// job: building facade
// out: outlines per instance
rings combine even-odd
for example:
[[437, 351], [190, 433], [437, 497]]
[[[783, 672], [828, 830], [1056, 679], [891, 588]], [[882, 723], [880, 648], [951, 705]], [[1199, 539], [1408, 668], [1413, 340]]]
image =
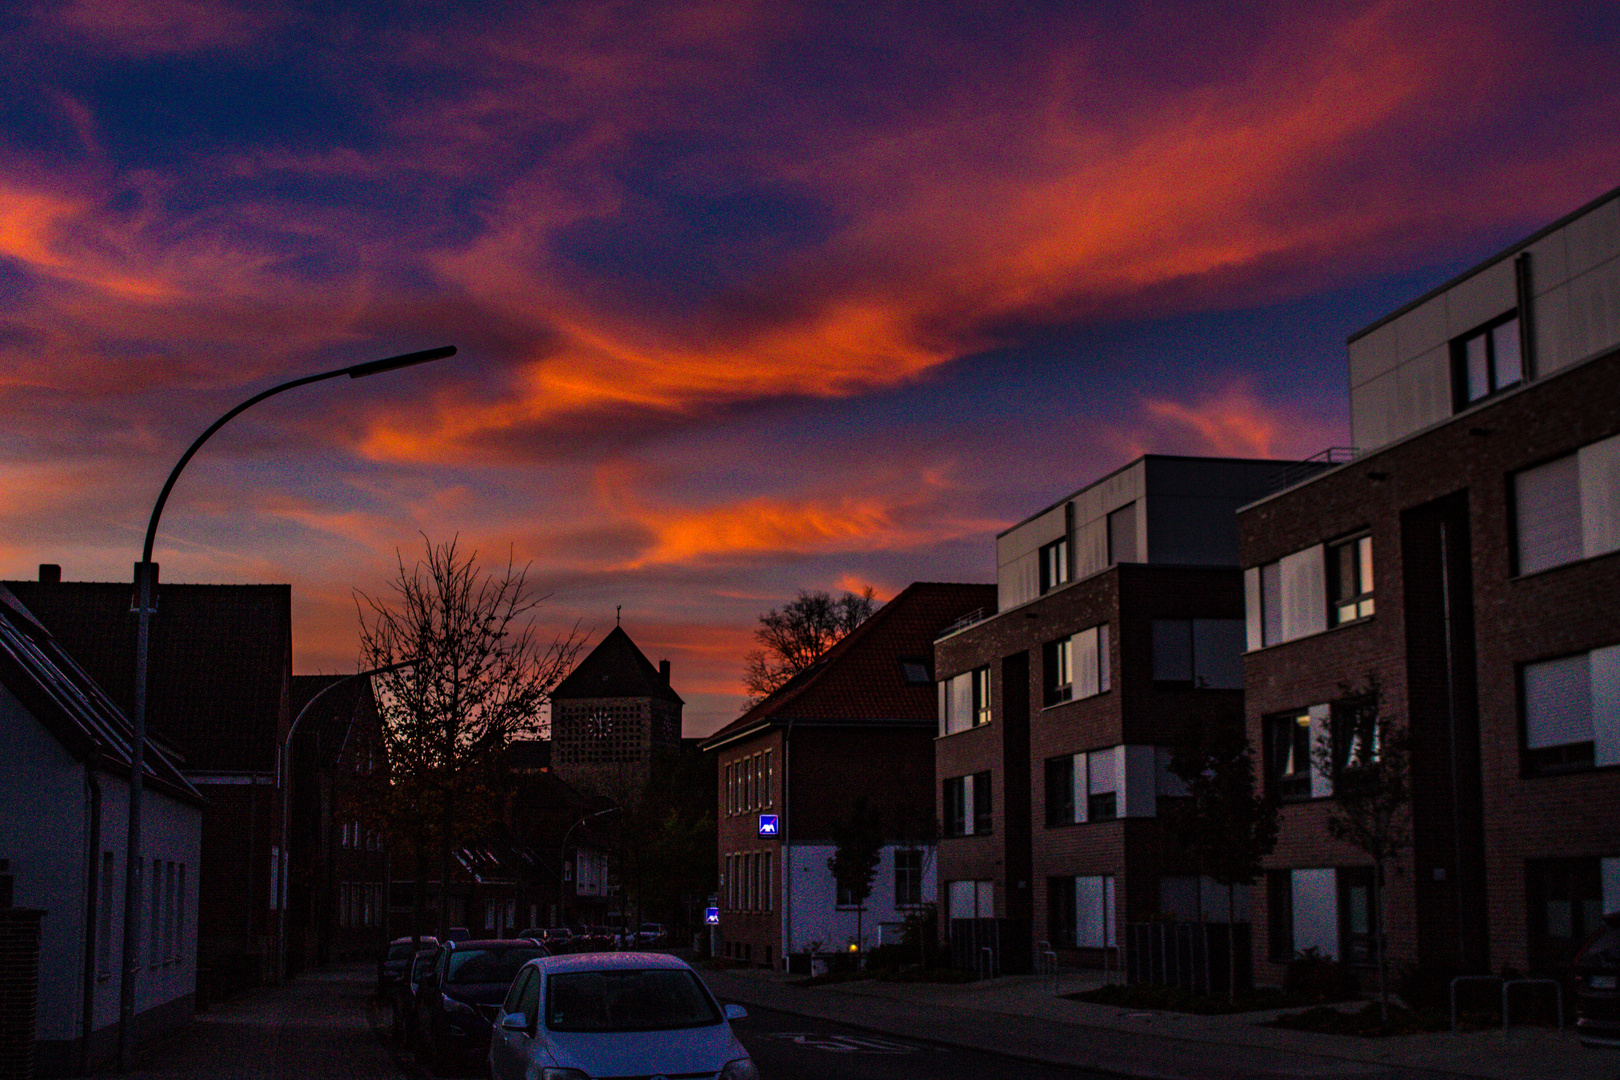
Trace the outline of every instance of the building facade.
[[[1225, 920], [1225, 900], [1176, 851], [1159, 819], [1159, 801], [1182, 792], [1169, 769], [1169, 750], [1191, 723], [1242, 725], [1243, 593], [1237, 559], [1236, 508], [1278, 485], [1292, 463], [1146, 456], [1045, 509], [997, 536], [997, 607], [934, 642], [938, 695], [935, 770], [942, 835], [938, 862], [947, 925], [959, 963], [972, 964], [988, 942], [1002, 971], [1026, 970], [1037, 942], [1050, 943], [1067, 963], [1104, 963], [1119, 944], [1119, 923], [1160, 914]], [[1240, 897], [1233, 917], [1247, 918]]]
[[1334, 785], [1354, 781], [1341, 761], [1312, 757], [1311, 749], [1340, 718], [1371, 703], [1410, 734], [1412, 844], [1387, 877], [1386, 939], [1391, 960], [1461, 970], [1558, 971], [1604, 911], [1620, 910], [1620, 620], [1610, 599], [1620, 592], [1620, 192], [1616, 190], [1351, 337], [1349, 363], [1356, 458], [1244, 509], [1239, 518], [1246, 598], [1246, 720], [1252, 744], [1263, 751], [1266, 784], [1282, 802], [1280, 839], [1255, 904], [1257, 974], [1279, 978], [1286, 961], [1307, 947], [1351, 963], [1370, 964], [1378, 925], [1370, 859], [1327, 834]]
[[[157, 608], [151, 622], [147, 731], [156, 745], [173, 750], [187, 779], [206, 798], [196, 913], [200, 969], [208, 971], [220, 990], [270, 975], [275, 958], [279, 908], [285, 898], [285, 857], [280, 836], [282, 803], [278, 779], [278, 750], [290, 724], [291, 640], [290, 585], [179, 584], [159, 583]], [[136, 633], [129, 583], [62, 581], [59, 566], [42, 565], [39, 580], [4, 583], [126, 713], [132, 712]]]
[[[34, 1059], [39, 1076], [82, 1075], [115, 1059], [119, 1040], [132, 725], [104, 691], [7, 590], [0, 586], [0, 870], [10, 887], [0, 904], [40, 911]], [[140, 852], [133, 1038], [142, 1043], [181, 1027], [192, 1019], [197, 973], [197, 912], [203, 800], [161, 748], [149, 747], [145, 753]], [[5, 1008], [21, 1012], [27, 1004], [8, 995]]]
[[[715, 756], [719, 779], [718, 832], [720, 947], [724, 956], [766, 966], [807, 965], [811, 953], [838, 952], [895, 941], [907, 916], [936, 902], [932, 750], [936, 696], [931, 654], [933, 639], [948, 625], [994, 604], [994, 588], [990, 585], [918, 583], [908, 586], [804, 671], [700, 745]], [[847, 820], [858, 798], [882, 815], [886, 839], [869, 898], [862, 907], [841, 892], [828, 866], [838, 825]]]

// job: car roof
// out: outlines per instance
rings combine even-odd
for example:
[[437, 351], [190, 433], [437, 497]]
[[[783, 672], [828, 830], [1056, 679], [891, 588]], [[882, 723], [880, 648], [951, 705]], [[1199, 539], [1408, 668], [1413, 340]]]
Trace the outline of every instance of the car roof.
[[[408, 935], [394, 939], [390, 943], [391, 945], [404, 944], [408, 944], [412, 942], [413, 938]], [[424, 945], [437, 944], [437, 938], [431, 935], [421, 935], [419, 939]]]
[[469, 939], [448, 943], [448, 947], [454, 951], [470, 949], [505, 948], [518, 947], [534, 947], [538, 944], [533, 938], [523, 937], [506, 939]]
[[545, 974], [579, 971], [665, 969], [678, 970], [690, 970], [690, 966], [678, 958], [662, 953], [632, 952], [597, 952], [567, 954], [536, 959], [529, 963], [540, 967]]

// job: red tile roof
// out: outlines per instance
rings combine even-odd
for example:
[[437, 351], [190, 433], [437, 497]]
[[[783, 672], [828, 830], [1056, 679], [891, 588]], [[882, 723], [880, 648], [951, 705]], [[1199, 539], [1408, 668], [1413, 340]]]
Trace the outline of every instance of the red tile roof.
[[[933, 724], [937, 714], [937, 693], [933, 680], [933, 642], [940, 632], [965, 615], [982, 608], [994, 608], [997, 592], [994, 584], [915, 583], [907, 587], [832, 648], [818, 662], [702, 743], [707, 750], [741, 733], [792, 720], [796, 722]], [[920, 659], [926, 666], [930, 682], [907, 683], [901, 661]]]

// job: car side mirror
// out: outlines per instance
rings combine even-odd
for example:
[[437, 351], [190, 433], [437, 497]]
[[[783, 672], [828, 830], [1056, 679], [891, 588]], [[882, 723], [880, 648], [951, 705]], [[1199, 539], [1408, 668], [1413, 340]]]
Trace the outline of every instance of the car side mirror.
[[748, 1014], [745, 1008], [737, 1004], [728, 1004], [724, 1006], [724, 1012], [725, 1018], [729, 1021], [746, 1019]]
[[502, 1019], [500, 1025], [502, 1029], [510, 1031], [526, 1032], [529, 1026], [528, 1019], [523, 1012], [506, 1013]]

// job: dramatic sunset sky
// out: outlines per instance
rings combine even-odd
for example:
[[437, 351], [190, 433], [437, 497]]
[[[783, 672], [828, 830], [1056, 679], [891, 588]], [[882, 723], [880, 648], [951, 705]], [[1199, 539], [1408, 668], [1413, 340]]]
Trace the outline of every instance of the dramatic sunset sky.
[[61, 563], [66, 580], [128, 580], [157, 489], [182, 451], [222, 411], [271, 384], [340, 365], [450, 343], [458, 358], [363, 381], [333, 381], [271, 399], [222, 430], [181, 477], [157, 538], [166, 581], [293, 583], [295, 672], [355, 669], [354, 589], [382, 592], [401, 553], [456, 535], [491, 563], [513, 556], [550, 598], [542, 626], [607, 632], [621, 603], [626, 628], [652, 659], [671, 658], [692, 735], [734, 718], [754, 619], [802, 589], [872, 586], [885, 598], [914, 580], [993, 580], [993, 533], [1141, 453], [1305, 456], [1348, 441], [1344, 337], [1467, 266], [1620, 183], [1620, 4], [1606, 2], [952, 3], [626, 2], [354, 4], [196, 0], [20, 0], [0, 16], [0, 578], [33, 577], [40, 562]]

